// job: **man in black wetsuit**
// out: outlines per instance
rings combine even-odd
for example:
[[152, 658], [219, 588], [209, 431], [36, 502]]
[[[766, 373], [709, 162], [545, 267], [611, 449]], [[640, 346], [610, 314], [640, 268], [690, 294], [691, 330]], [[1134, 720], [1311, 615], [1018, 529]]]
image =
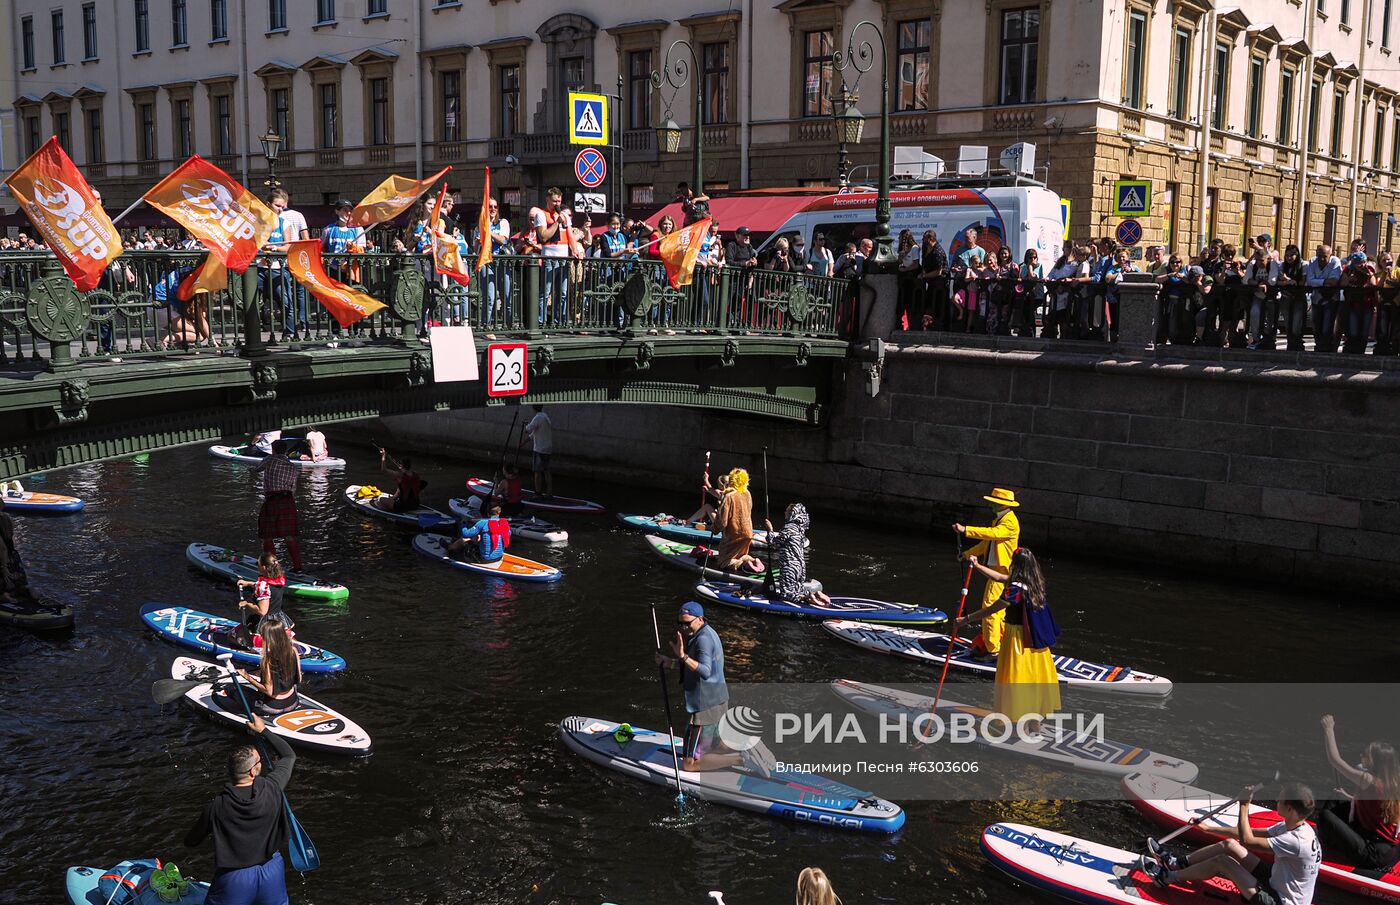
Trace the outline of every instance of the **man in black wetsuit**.
[[255, 713], [249, 730], [260, 734], [278, 755], [275, 763], [268, 770], [257, 747], [250, 745], [239, 746], [230, 755], [227, 766], [230, 782], [207, 804], [184, 842], [189, 846], [199, 845], [211, 833], [214, 837], [216, 871], [206, 905], [288, 905], [282, 848], [286, 845], [290, 830], [283, 794], [295, 766], [295, 755], [285, 741], [276, 735], [264, 732], [265, 724]]

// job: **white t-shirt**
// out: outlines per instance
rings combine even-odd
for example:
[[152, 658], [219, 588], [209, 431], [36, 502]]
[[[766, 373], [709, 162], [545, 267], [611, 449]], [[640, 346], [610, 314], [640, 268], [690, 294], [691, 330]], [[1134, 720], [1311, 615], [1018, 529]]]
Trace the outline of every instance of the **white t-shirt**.
[[1313, 827], [1306, 822], [1289, 831], [1284, 822], [1280, 822], [1263, 831], [1275, 858], [1269, 882], [1270, 887], [1280, 896], [1282, 905], [1309, 905], [1312, 901], [1322, 858], [1320, 845]]
[[254, 445], [260, 450], [269, 455], [272, 453], [272, 444], [281, 439], [281, 430], [261, 433], [255, 440]]
[[[561, 229], [566, 229], [571, 225], [570, 219], [561, 212], [554, 215], [555, 220], [551, 220], [550, 214], [542, 209], [536, 208], [533, 213], [532, 226], [538, 228], [551, 226], [553, 222], [561, 222]], [[545, 240], [541, 252], [543, 256], [552, 257], [568, 257], [570, 253], [569, 243], [560, 241], [557, 237], [553, 239]], [[564, 235], [569, 235], [566, 231]]]
[[534, 415], [524, 428], [531, 439], [534, 452], [547, 455], [552, 454], [552, 423], [547, 413], [542, 411]]
[[285, 242], [299, 241], [302, 237], [301, 233], [308, 230], [307, 222], [301, 213], [287, 208], [279, 216], [283, 230]]
[[311, 430], [306, 433], [305, 440], [309, 449], [311, 460], [317, 462], [325, 460], [328, 455], [328, 449], [324, 434], [316, 430]]

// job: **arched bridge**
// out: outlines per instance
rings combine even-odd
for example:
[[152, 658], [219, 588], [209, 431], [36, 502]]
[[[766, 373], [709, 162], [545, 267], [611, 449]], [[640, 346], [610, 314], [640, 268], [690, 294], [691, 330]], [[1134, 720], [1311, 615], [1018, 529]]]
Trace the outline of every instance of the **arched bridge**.
[[714, 408], [820, 424], [840, 360], [846, 358], [854, 288], [845, 281], [732, 267], [698, 268], [690, 286], [672, 289], [657, 262], [597, 259], [556, 262], [536, 257], [500, 257], [465, 287], [444, 283], [420, 255], [373, 254], [326, 258], [331, 274], [365, 290], [387, 306], [348, 330], [338, 327], [317, 301], [300, 293], [275, 255], [192, 306], [176, 302], [176, 285], [203, 258], [200, 252], [130, 252], [114, 262], [98, 289], [79, 293], [48, 254], [0, 252], [0, 478], [257, 431], [499, 403], [487, 397], [484, 382], [436, 381], [432, 345], [420, 337], [429, 322], [470, 324], [480, 360], [490, 342], [524, 340], [529, 346], [528, 402], [630, 402]]

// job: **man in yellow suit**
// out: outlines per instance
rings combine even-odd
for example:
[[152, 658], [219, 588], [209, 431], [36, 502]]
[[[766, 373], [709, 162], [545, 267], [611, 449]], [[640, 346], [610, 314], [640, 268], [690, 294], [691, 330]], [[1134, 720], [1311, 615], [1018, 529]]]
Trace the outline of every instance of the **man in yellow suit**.
[[[963, 552], [963, 558], [976, 555], [982, 563], [1004, 571], [1009, 565], [1013, 553], [1019, 546], [1020, 527], [1014, 511], [1018, 504], [1013, 491], [996, 487], [985, 499], [995, 507], [996, 513], [993, 524], [987, 527], [967, 526], [959, 523], [952, 526], [954, 530], [968, 538], [980, 542]], [[984, 618], [981, 633], [973, 640], [974, 656], [984, 660], [994, 658], [1000, 650], [1005, 614], [1004, 610]], [[985, 586], [982, 602], [983, 607], [993, 604], [1002, 596], [1005, 585], [1001, 582], [988, 580]]]

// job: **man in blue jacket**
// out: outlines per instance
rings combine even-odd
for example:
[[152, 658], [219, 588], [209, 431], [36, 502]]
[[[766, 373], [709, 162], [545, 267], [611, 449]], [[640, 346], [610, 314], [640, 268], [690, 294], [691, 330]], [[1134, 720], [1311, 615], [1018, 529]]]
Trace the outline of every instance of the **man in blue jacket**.
[[[474, 562], [489, 563], [502, 559], [510, 542], [510, 527], [508, 521], [501, 517], [502, 509], [501, 505], [491, 505], [489, 517], [480, 519], [470, 526], [463, 523], [461, 530], [461, 537], [448, 545], [448, 553], [454, 556], [469, 558]], [[479, 539], [474, 548], [469, 542], [474, 539]]]

